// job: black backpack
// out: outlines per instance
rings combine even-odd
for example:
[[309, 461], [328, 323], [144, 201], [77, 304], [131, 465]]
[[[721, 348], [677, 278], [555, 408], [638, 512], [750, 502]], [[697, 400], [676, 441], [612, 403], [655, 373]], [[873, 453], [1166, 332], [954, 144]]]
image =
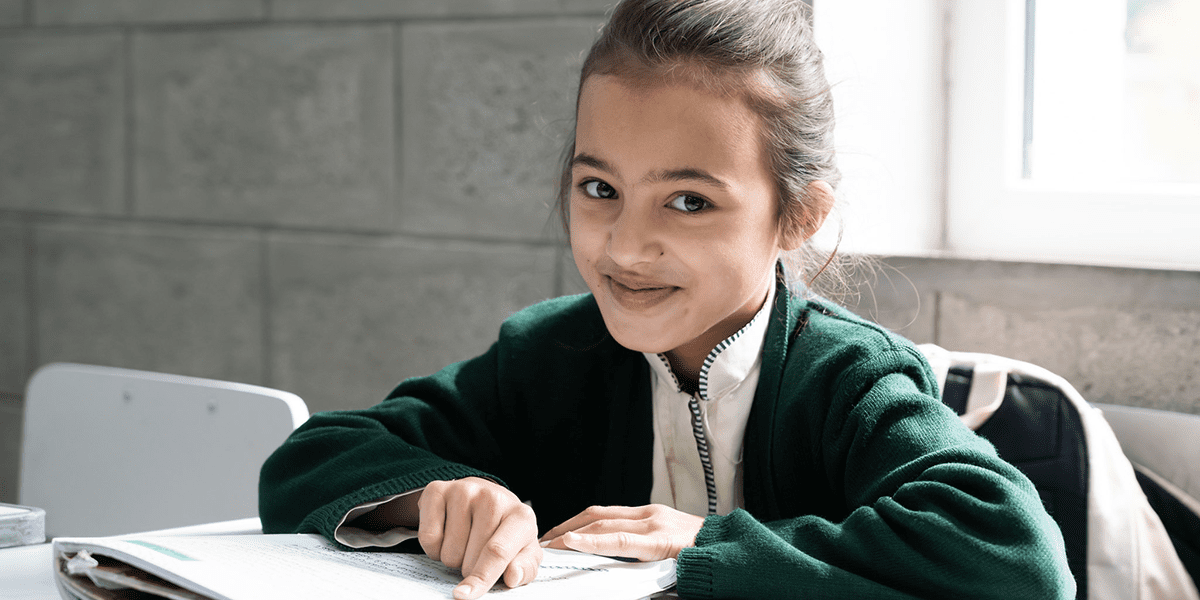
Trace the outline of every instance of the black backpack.
[[[1100, 410], [1088, 404], [1068, 382], [1053, 373], [1032, 364], [987, 354], [952, 352], [929, 344], [920, 346], [937, 375], [943, 391], [943, 400], [968, 426], [993, 444], [1001, 458], [1013, 464], [1032, 480], [1046, 508], [1062, 530], [1069, 567], [1077, 582], [1078, 600], [1200, 599], [1196, 584], [1200, 577], [1200, 502], [1148, 469], [1135, 470]], [[1200, 468], [1190, 476], [1200, 482]], [[1196, 418], [1197, 436], [1200, 440], [1200, 418]]]

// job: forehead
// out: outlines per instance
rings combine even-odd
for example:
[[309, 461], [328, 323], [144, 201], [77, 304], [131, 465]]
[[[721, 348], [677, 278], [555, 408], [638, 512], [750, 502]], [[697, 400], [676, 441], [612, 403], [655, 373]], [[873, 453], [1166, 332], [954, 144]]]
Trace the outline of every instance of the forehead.
[[683, 83], [671, 82], [657, 84], [625, 79], [611, 75], [592, 75], [585, 80], [580, 91], [576, 133], [576, 152], [601, 155], [606, 161], [633, 166], [638, 171], [685, 166], [721, 171], [727, 176], [760, 176], [766, 173], [766, 163], [762, 149], [759, 118], [739, 96], [720, 93]]

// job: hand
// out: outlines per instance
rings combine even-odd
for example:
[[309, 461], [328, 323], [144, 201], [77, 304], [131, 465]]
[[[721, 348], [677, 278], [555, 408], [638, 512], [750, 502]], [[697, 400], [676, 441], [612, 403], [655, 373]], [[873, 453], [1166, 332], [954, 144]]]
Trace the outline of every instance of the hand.
[[593, 506], [546, 533], [541, 539], [550, 543], [546, 547], [573, 550], [606, 556], [624, 557], [647, 561], [676, 558], [681, 548], [695, 546], [695, 537], [704, 524], [704, 518], [679, 511], [663, 505], [657, 504], [637, 507], [614, 506], [610, 507]]
[[533, 510], [504, 487], [487, 480], [473, 477], [458, 480], [430, 482], [423, 490], [418, 501], [419, 517], [418, 539], [426, 554], [450, 567], [461, 569], [464, 579], [453, 591], [454, 597], [460, 600], [476, 599], [483, 595], [503, 576], [504, 583], [511, 588], [527, 584], [536, 577], [543, 554], [537, 539], [537, 524]]

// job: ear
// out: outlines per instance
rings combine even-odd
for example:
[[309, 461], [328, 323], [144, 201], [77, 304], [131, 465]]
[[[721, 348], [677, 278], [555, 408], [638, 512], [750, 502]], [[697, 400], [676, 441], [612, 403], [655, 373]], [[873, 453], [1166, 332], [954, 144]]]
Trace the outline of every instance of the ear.
[[826, 182], [822, 180], [816, 180], [809, 183], [806, 188], [803, 200], [804, 210], [799, 218], [785, 224], [781, 239], [781, 246], [783, 250], [790, 251], [800, 247], [806, 240], [817, 232], [832, 209], [835, 199], [832, 187]]

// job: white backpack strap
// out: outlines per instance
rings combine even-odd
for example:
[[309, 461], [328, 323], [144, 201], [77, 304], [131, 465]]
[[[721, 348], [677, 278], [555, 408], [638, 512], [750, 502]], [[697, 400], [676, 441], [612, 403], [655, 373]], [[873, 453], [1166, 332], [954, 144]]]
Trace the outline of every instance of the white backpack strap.
[[959, 417], [968, 428], [976, 430], [988, 420], [1001, 405], [1004, 400], [1009, 371], [1006, 366], [998, 362], [989, 360], [975, 363], [965, 412]]
[[973, 374], [964, 412], [959, 417], [968, 428], [976, 430], [988, 420], [1002, 404], [1005, 394], [1009, 370], [1008, 361], [992, 355], [957, 352], [951, 352], [933, 344], [922, 344], [917, 347], [924, 354], [937, 378], [939, 390], [944, 390], [949, 371], [952, 366], [971, 366]]
[[951, 364], [950, 351], [934, 344], [929, 343], [917, 345], [918, 350], [923, 354], [930, 365], [937, 381], [937, 387], [939, 391], [944, 390], [949, 370]]

